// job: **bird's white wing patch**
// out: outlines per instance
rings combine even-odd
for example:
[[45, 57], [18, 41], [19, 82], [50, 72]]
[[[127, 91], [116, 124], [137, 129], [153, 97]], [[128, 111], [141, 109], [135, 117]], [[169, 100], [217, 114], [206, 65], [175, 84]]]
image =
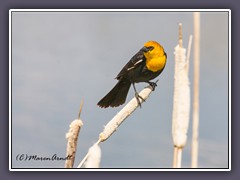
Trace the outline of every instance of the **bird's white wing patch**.
[[126, 70], [128, 71], [132, 69], [136, 67], [135, 66], [143, 61], [143, 59], [140, 59], [140, 60], [133, 64], [134, 65]]

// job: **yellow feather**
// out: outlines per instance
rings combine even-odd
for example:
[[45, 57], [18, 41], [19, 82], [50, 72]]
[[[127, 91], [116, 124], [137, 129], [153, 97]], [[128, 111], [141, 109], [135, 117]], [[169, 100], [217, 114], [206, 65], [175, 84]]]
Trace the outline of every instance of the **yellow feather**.
[[145, 47], [148, 47], [152, 46], [153, 48], [153, 50], [144, 53], [144, 54], [146, 58], [146, 65], [149, 71], [155, 72], [159, 71], [163, 69], [166, 63], [166, 59], [167, 59], [165, 54], [164, 51], [163, 47], [161, 45], [154, 41], [150, 41], [144, 44]]

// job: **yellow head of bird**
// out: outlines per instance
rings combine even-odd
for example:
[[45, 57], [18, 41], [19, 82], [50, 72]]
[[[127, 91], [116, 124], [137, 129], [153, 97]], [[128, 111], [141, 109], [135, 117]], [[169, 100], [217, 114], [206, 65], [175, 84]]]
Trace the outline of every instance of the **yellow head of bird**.
[[144, 46], [144, 47], [148, 49], [148, 51], [144, 52], [144, 55], [149, 58], [155, 57], [158, 56], [163, 56], [164, 54], [164, 49], [160, 44], [155, 41], [149, 41], [145, 43]]

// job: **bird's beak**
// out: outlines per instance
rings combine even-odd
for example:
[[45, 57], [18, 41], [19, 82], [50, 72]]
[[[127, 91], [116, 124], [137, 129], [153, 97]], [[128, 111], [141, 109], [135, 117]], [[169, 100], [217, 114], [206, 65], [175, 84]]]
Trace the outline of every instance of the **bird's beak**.
[[150, 51], [149, 50], [148, 48], [144, 46], [141, 50], [141, 51], [146, 52]]

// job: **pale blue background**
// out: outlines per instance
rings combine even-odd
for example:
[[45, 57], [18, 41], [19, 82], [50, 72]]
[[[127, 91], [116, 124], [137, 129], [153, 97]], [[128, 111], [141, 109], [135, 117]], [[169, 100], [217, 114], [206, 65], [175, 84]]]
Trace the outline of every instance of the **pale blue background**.
[[[48, 157], [56, 154], [61, 157], [65, 157], [66, 151], [66, 142], [65, 135], [68, 130], [70, 122], [77, 117], [81, 99], [85, 99], [81, 117], [84, 123], [79, 138], [75, 167], [79, 163], [90, 147], [97, 139], [104, 126], [123, 106], [116, 108], [102, 109], [95, 105], [117, 82], [114, 78], [131, 57], [141, 48], [146, 41], [153, 40], [157, 41], [163, 45], [168, 55], [168, 61], [165, 69], [159, 78], [158, 86], [149, 99], [143, 104], [141, 109], [137, 109], [131, 117], [127, 119], [110, 139], [101, 144], [102, 154], [101, 167], [108, 168], [172, 168], [173, 148], [171, 131], [173, 99], [174, 48], [178, 42], [178, 23], [183, 23], [183, 45], [187, 47], [189, 35], [193, 33], [193, 12], [13, 12], [12, 19], [12, 167], [60, 168], [64, 167], [64, 161], [16, 161], [16, 156], [20, 154], [37, 155], [43, 157]], [[208, 168], [228, 168], [228, 12], [201, 12], [201, 44], [200, 101], [199, 158], [199, 167]], [[191, 123], [190, 125], [188, 142], [183, 154], [182, 167], [190, 167], [191, 157]], [[190, 66], [191, 89], [193, 82], [193, 58], [191, 53]], [[147, 85], [143, 83], [136, 86], [139, 91]], [[128, 100], [134, 96], [132, 87], [128, 96]]]

